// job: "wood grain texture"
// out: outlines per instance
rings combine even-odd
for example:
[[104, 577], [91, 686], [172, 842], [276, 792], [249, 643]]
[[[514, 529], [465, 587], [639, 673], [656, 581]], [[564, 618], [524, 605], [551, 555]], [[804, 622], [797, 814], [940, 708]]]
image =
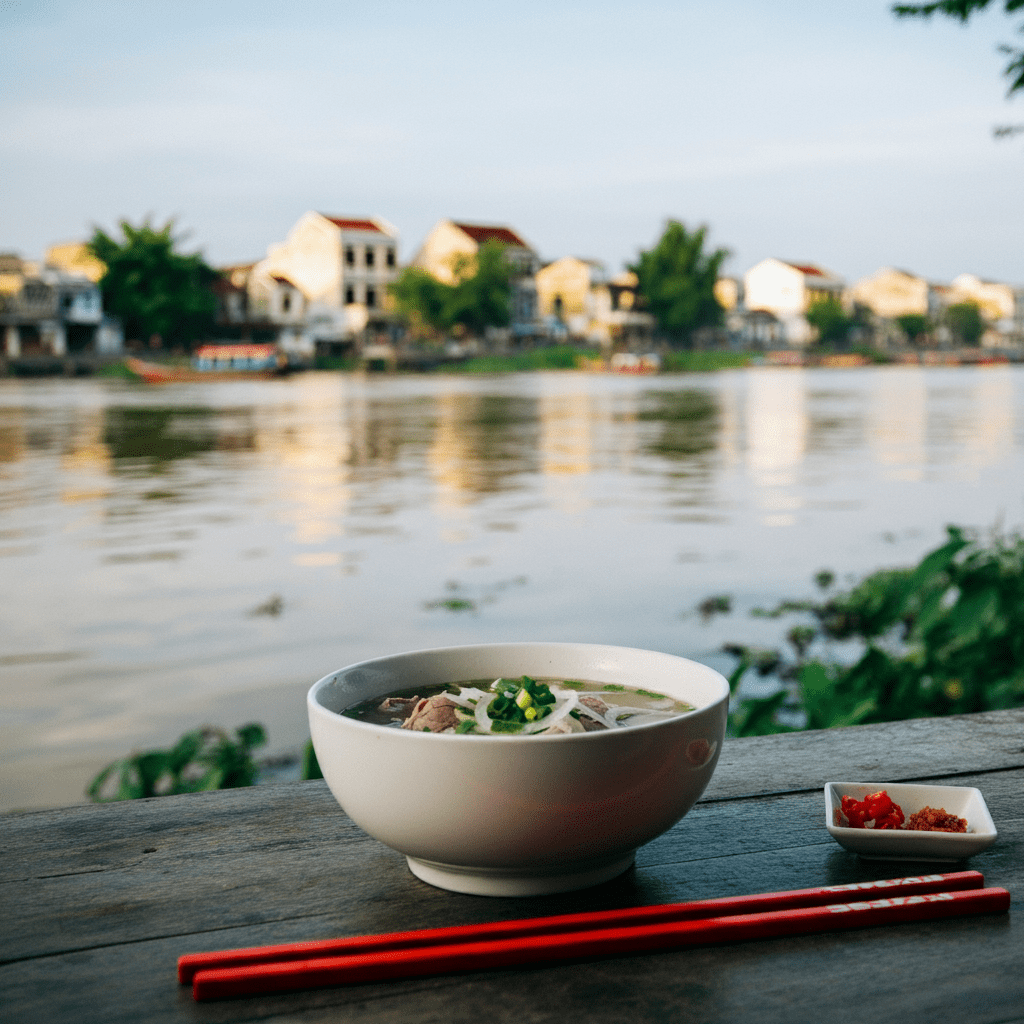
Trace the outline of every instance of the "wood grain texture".
[[[441, 892], [414, 880], [401, 857], [362, 834], [342, 813], [323, 783], [294, 783], [199, 795], [8, 815], [0, 823], [0, 1017], [14, 1021], [242, 1021], [561, 1022], [574, 1016], [590, 1021], [890, 1021], [909, 1024], [955, 1019], [961, 1024], [1024, 1021], [1024, 922], [1018, 923], [1024, 886], [1024, 712], [1001, 713], [728, 742], [709, 794], [680, 824], [639, 851], [636, 868], [611, 884], [548, 899], [488, 899]], [[1015, 897], [1009, 915], [715, 947], [604, 961], [199, 1004], [174, 979], [175, 958], [185, 952], [728, 895], [893, 877], [935, 866], [864, 861], [836, 846], [823, 827], [823, 782], [838, 779], [923, 779], [979, 786], [1001, 833], [997, 843], [968, 863]]]

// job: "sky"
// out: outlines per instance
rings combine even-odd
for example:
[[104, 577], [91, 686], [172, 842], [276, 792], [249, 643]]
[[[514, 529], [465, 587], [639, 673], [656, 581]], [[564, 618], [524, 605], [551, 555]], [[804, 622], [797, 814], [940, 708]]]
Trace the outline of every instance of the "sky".
[[174, 221], [183, 247], [218, 265], [259, 259], [311, 208], [334, 216], [382, 216], [401, 232], [400, 258], [410, 260], [432, 225], [442, 218], [511, 225], [547, 260], [572, 255], [601, 259], [615, 273], [656, 242], [668, 218], [709, 227], [709, 243], [730, 250], [726, 273], [739, 274], [766, 257], [815, 263], [853, 282], [884, 266], [897, 266], [941, 282], [965, 272], [1024, 285], [1024, 137], [995, 141], [992, 126], [1024, 121], [1024, 97], [1007, 101], [1000, 43], [1018, 43], [1017, 23], [995, 8], [965, 26], [948, 20], [898, 21], [882, 0], [636, 0], [632, 3], [568, 0], [361, 0], [172, 0], [0, 0], [0, 249], [38, 260], [49, 245], [88, 237], [96, 225], [113, 232], [121, 220]]

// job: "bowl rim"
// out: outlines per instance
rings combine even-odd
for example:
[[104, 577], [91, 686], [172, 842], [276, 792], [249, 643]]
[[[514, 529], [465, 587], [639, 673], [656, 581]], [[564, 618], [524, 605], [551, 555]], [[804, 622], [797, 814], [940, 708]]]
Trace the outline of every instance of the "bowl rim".
[[[661, 730], [728, 703], [730, 696], [729, 682], [722, 673], [692, 658], [642, 648], [569, 641], [511, 641], [444, 646], [397, 652], [359, 661], [334, 670], [312, 684], [307, 693], [307, 705], [311, 713], [322, 714], [347, 726], [393, 736], [397, 734], [427, 742], [458, 741], [461, 746], [467, 740], [479, 743], [491, 743], [496, 739], [505, 744], [515, 741], [522, 742], [609, 742], [612, 737], [637, 735], [650, 730]], [[318, 699], [319, 694], [341, 673], [397, 658], [447, 653], [493, 650], [499, 648], [509, 649], [520, 648], [580, 648], [592, 650], [622, 651], [666, 658], [694, 665], [709, 674], [709, 679], [719, 684], [719, 693], [715, 698], [696, 708], [664, 720], [613, 730], [551, 735], [538, 734], [522, 735], [517, 733], [488, 735], [414, 732], [357, 720], [324, 706]]]

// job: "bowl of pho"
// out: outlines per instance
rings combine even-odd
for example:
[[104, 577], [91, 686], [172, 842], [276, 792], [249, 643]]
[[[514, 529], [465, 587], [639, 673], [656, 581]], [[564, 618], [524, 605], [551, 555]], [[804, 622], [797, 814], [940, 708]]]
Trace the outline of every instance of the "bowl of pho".
[[441, 888], [480, 895], [533, 896], [579, 889], [612, 879], [632, 866], [636, 849], [678, 823], [702, 794], [715, 768], [725, 733], [730, 689], [723, 676], [700, 663], [663, 653], [603, 645], [567, 643], [503, 643], [423, 650], [364, 661], [333, 672], [312, 685], [307, 700], [312, 742], [325, 780], [344, 811], [367, 833], [405, 856], [415, 877]]

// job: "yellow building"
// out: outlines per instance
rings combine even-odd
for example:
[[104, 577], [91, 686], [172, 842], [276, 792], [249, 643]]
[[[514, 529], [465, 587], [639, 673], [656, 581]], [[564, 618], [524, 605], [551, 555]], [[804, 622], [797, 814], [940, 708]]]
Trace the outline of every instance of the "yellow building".
[[85, 242], [67, 242], [50, 247], [46, 252], [45, 265], [69, 274], [87, 278], [94, 283], [98, 283], [106, 269], [104, 263], [91, 254]]
[[986, 320], [992, 323], [1013, 320], [1015, 315], [1016, 301], [1014, 289], [1006, 284], [981, 279], [971, 274], [961, 274], [951, 282], [950, 302], [954, 304], [969, 301], [977, 304]]
[[932, 288], [926, 280], [907, 271], [894, 268], [882, 268], [874, 274], [857, 282], [850, 291], [854, 302], [867, 307], [877, 316], [889, 319], [911, 314], [926, 316], [932, 314], [935, 297], [932, 292]]
[[472, 224], [444, 219], [438, 222], [431, 230], [412, 260], [411, 265], [427, 272], [445, 284], [455, 283], [455, 268], [462, 258], [473, 259], [483, 244], [493, 241], [503, 246], [513, 274], [512, 319], [512, 332], [518, 334], [530, 334], [538, 329], [538, 298], [534, 276], [540, 268], [541, 262], [535, 249], [525, 241], [519, 233], [506, 226]]
[[736, 308], [739, 304], [741, 296], [741, 284], [738, 279], [731, 277], [721, 277], [716, 280], [713, 290], [714, 296], [722, 309], [728, 312]]
[[536, 275], [538, 305], [543, 320], [553, 319], [565, 325], [570, 336], [583, 339], [607, 347], [620, 343], [630, 346], [649, 342], [653, 334], [654, 321], [652, 316], [639, 308], [638, 281], [635, 274], [627, 272], [610, 279], [599, 261], [570, 257], [564, 257], [542, 268]]
[[570, 325], [580, 317], [588, 315], [591, 289], [606, 282], [606, 276], [603, 265], [598, 261], [569, 256], [543, 266], [535, 275], [538, 311], [541, 318], [553, 317]]

